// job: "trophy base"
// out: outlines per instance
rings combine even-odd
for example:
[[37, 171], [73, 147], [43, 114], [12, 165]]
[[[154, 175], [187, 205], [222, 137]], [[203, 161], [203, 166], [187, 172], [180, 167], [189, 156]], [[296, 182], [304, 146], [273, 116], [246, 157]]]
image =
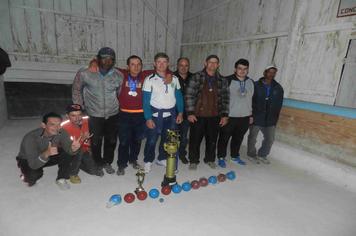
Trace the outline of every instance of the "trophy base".
[[170, 185], [168, 186], [171, 186], [177, 184], [176, 177], [177, 176], [175, 176], [171, 178], [166, 177], [166, 175], [165, 175], [163, 180], [161, 184], [162, 187]]

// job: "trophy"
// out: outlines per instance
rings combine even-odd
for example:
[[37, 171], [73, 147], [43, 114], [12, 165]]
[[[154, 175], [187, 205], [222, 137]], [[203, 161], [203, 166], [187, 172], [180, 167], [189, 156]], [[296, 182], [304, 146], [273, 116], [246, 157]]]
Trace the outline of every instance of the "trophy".
[[167, 153], [168, 154], [167, 158], [166, 173], [164, 176], [163, 182], [161, 184], [162, 187], [169, 185], [173, 185], [177, 183], [176, 180], [175, 169], [176, 171], [176, 154], [178, 150], [179, 146], [179, 135], [177, 130], [172, 130], [168, 129], [167, 132], [167, 139], [165, 143], [164, 144], [164, 149]]
[[141, 167], [139, 170], [138, 168], [137, 174], [136, 172], [138, 186], [135, 191], [136, 195], [139, 192], [145, 191], [142, 185], [144, 181], [145, 175], [145, 173], [143, 169]]

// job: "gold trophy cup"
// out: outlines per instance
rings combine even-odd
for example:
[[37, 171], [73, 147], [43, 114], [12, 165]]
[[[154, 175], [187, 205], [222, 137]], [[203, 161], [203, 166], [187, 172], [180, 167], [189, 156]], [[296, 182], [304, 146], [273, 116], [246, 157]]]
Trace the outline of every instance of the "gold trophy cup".
[[164, 149], [167, 153], [168, 154], [167, 158], [166, 173], [162, 182], [161, 186], [173, 185], [177, 183], [176, 180], [175, 169], [176, 171], [176, 154], [178, 150], [179, 146], [179, 135], [177, 130], [169, 130], [168, 128], [167, 133], [167, 140], [164, 144]]
[[140, 168], [139, 170], [138, 168], [137, 174], [136, 172], [138, 186], [135, 191], [136, 195], [138, 192], [145, 191], [142, 185], [144, 181], [145, 175], [145, 174], [144, 170]]

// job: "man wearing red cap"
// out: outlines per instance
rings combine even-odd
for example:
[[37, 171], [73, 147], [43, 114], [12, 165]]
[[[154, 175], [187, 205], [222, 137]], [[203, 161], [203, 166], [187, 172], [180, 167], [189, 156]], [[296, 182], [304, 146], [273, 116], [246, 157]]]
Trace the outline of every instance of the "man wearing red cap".
[[88, 118], [87, 116], [83, 117], [81, 105], [77, 104], [72, 104], [66, 107], [66, 114], [67, 120], [61, 123], [62, 129], [66, 130], [72, 140], [81, 137], [81, 146], [80, 150], [73, 158], [71, 164], [69, 175], [71, 184], [78, 184], [82, 181], [78, 175], [80, 169], [92, 175], [103, 176], [101, 171], [99, 171], [95, 162], [92, 157], [90, 147], [90, 140], [91, 136], [89, 132]]

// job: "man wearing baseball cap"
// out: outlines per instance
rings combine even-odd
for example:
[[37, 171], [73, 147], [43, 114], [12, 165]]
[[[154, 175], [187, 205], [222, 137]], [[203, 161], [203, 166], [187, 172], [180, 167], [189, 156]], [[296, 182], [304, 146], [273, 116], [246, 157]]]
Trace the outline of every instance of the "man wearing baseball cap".
[[[264, 76], [257, 81], [255, 83], [254, 93], [252, 102], [253, 124], [250, 128], [248, 139], [248, 155], [251, 160], [258, 164], [260, 161], [266, 164], [270, 163], [267, 157], [269, 155], [275, 136], [275, 128], [278, 121], [283, 102], [284, 92], [282, 86], [274, 79], [278, 70], [274, 64], [266, 67], [263, 74]], [[259, 131], [263, 132], [263, 140], [261, 148], [257, 151], [255, 146]]]
[[71, 183], [76, 184], [81, 183], [81, 179], [78, 175], [80, 169], [92, 175], [103, 176], [102, 170], [98, 170], [98, 168], [95, 162], [92, 157], [90, 147], [90, 140], [91, 136], [89, 132], [88, 116], [83, 116], [82, 107], [78, 104], [69, 104], [66, 109], [66, 114], [67, 120], [61, 123], [62, 129], [66, 130], [72, 140], [81, 137], [81, 144], [80, 151], [73, 157], [70, 168], [69, 175]]
[[[104, 168], [108, 174], [112, 174], [116, 172], [111, 165], [113, 161], [117, 138], [117, 127], [119, 108], [118, 94], [120, 93], [123, 77], [122, 73], [114, 67], [116, 55], [113, 49], [108, 47], [100, 48], [98, 55], [97, 54], [99, 70], [94, 72], [89, 70], [88, 68], [82, 69], [76, 74], [72, 87], [72, 97], [73, 103], [81, 105], [89, 116], [89, 130], [92, 135], [91, 144], [92, 154], [94, 159], [98, 166]], [[102, 143], [104, 141], [103, 156], [102, 153]]]

